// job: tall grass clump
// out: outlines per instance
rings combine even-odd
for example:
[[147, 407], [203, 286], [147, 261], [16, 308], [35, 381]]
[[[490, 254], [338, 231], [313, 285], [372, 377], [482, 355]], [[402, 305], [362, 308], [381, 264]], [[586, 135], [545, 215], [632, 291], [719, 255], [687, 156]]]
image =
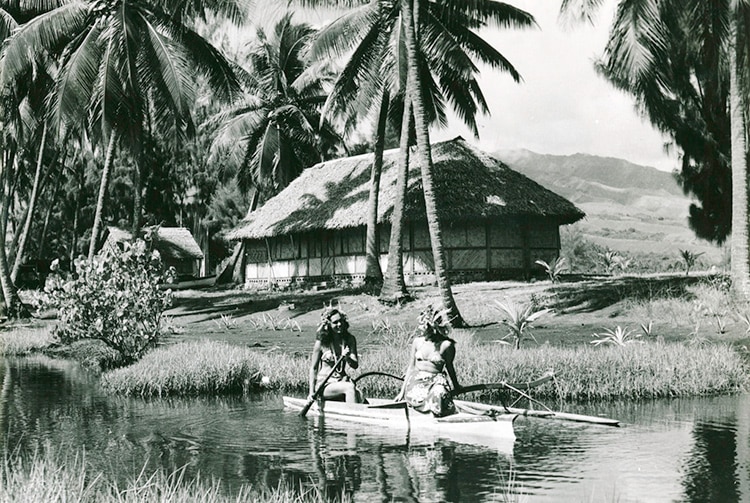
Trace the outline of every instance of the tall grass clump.
[[656, 292], [653, 296], [644, 298], [640, 300], [630, 300], [626, 305], [627, 312], [633, 317], [645, 320], [656, 320], [662, 322], [666, 322], [679, 327], [693, 327], [697, 324], [702, 324], [706, 321], [713, 323], [716, 316], [725, 317], [734, 312], [742, 311], [740, 307], [736, 305], [730, 293], [728, 284], [721, 276], [708, 280], [699, 282], [686, 287], [684, 291], [678, 290], [671, 292], [667, 290]]
[[463, 384], [495, 382], [528, 382], [551, 370], [555, 372], [557, 385], [546, 384], [533, 392], [536, 396], [578, 401], [627, 398], [632, 399], [682, 397], [738, 392], [748, 389], [750, 385], [750, 374], [738, 354], [730, 348], [722, 345], [695, 347], [682, 344], [633, 344], [624, 346], [565, 348], [549, 347], [510, 351], [507, 347], [480, 345], [465, 347], [457, 358], [456, 365]]
[[241, 393], [261, 389], [306, 390], [308, 375], [308, 359], [278, 352], [261, 352], [244, 347], [216, 341], [198, 341], [181, 343], [156, 349], [131, 366], [117, 369], [103, 374], [101, 383], [104, 388], [117, 394], [144, 396], [191, 395]]
[[[114, 481], [108, 475], [93, 468], [88, 464], [83, 453], [66, 456], [38, 452], [30, 456], [6, 455], [0, 467], [0, 503], [61, 503], [65, 502], [92, 503], [134, 503], [157, 502], [186, 503], [223, 503], [251, 501], [261, 503], [304, 503], [320, 501], [321, 491], [317, 488], [296, 488], [281, 486], [271, 489], [243, 485], [232, 495], [226, 493], [218, 480], [205, 481], [198, 477], [188, 480], [183, 469], [168, 473], [160, 469], [148, 474], [144, 469], [138, 476], [132, 477], [123, 484]], [[341, 501], [348, 501], [345, 494]]]
[[47, 348], [55, 342], [55, 338], [52, 326], [47, 325], [43, 326], [28, 326], [14, 327], [7, 331], [0, 332], [0, 355], [9, 356], [13, 355], [17, 356], [26, 355]]
[[[724, 345], [697, 346], [656, 343], [567, 348], [547, 346], [517, 350], [505, 345], [492, 345], [477, 343], [469, 330], [455, 330], [452, 335], [457, 342], [457, 354], [455, 364], [462, 385], [499, 382], [522, 383], [533, 381], [552, 369], [555, 373], [556, 379], [530, 391], [535, 398], [560, 399], [572, 401], [682, 397], [738, 392], [750, 389], [750, 372], [737, 352]], [[367, 354], [367, 371], [378, 371], [402, 377], [409, 355], [392, 348], [386, 347]], [[401, 381], [376, 374], [357, 383], [367, 396], [394, 396], [399, 390]], [[499, 391], [483, 391], [466, 397], [480, 399], [498, 399], [504, 395]]]

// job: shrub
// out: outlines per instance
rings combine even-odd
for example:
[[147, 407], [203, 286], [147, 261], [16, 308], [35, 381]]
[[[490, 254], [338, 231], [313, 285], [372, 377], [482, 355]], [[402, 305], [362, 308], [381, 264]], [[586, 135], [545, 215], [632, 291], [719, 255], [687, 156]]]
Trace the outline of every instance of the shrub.
[[95, 339], [118, 351], [122, 355], [124, 363], [130, 363], [140, 358], [147, 350], [155, 345], [160, 334], [160, 324], [163, 312], [171, 303], [171, 291], [161, 291], [158, 286], [161, 279], [161, 262], [157, 253], [149, 250], [144, 241], [139, 240], [132, 244], [126, 243], [122, 252], [106, 252], [89, 261], [80, 257], [75, 262], [77, 277], [49, 283], [44, 303], [58, 310], [60, 323], [55, 330], [55, 335], [61, 342], [66, 344], [83, 339]]

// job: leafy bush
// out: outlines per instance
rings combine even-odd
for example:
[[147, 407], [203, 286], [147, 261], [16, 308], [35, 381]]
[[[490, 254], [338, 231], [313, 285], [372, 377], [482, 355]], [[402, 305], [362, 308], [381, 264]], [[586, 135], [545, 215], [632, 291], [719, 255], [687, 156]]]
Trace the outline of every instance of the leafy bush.
[[121, 354], [125, 363], [130, 363], [139, 359], [147, 350], [155, 345], [160, 335], [160, 324], [163, 313], [171, 303], [171, 291], [161, 291], [158, 286], [161, 279], [161, 262], [157, 252], [151, 252], [144, 241], [139, 240], [132, 244], [126, 242], [122, 252], [106, 252], [89, 261], [80, 257], [75, 262], [76, 277], [50, 282], [47, 287], [45, 304], [58, 310], [60, 323], [55, 330], [55, 336], [62, 342], [67, 344], [82, 339], [95, 339], [101, 341]]

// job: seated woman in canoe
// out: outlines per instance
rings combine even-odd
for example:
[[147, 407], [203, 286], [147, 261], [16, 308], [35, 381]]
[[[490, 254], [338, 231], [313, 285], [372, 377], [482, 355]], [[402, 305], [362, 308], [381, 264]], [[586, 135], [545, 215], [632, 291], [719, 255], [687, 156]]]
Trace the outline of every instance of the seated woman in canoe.
[[438, 418], [455, 413], [456, 409], [450, 393], [451, 389], [456, 390], [460, 388], [453, 363], [455, 356], [455, 341], [448, 337], [449, 325], [443, 312], [436, 312], [429, 306], [419, 317], [419, 335], [412, 343], [410, 360], [402, 388], [396, 400], [404, 399], [412, 408], [421, 412], [429, 412]]
[[[361, 397], [346, 372], [346, 366], [357, 369], [359, 365], [356, 338], [348, 332], [349, 325], [344, 313], [334, 308], [325, 308], [322, 314], [321, 323], [317, 330], [315, 343], [313, 349], [309, 374], [309, 400], [330, 374], [330, 378], [325, 382], [322, 397], [327, 400], [334, 400], [358, 403], [362, 401]], [[342, 358], [341, 363], [335, 365]]]

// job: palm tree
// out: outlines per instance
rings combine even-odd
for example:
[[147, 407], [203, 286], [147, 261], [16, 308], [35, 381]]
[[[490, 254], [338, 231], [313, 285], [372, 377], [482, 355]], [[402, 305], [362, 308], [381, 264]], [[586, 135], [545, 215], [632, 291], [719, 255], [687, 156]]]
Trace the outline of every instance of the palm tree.
[[246, 99], [240, 106], [221, 112], [209, 121], [209, 127], [219, 126], [211, 149], [214, 160], [222, 157], [230, 167], [235, 169], [240, 188], [245, 191], [254, 190], [256, 195], [251, 209], [277, 193], [301, 173], [304, 168], [331, 157], [340, 143], [340, 136], [327, 121], [321, 121], [320, 110], [326, 99], [325, 83], [331, 78], [325, 68], [308, 65], [306, 58], [307, 44], [316, 31], [305, 24], [292, 23], [292, 13], [287, 13], [275, 26], [269, 37], [263, 29], [258, 29], [256, 42], [250, 49]]
[[[0, 188], [3, 192], [0, 226], [0, 236], [6, 236], [8, 210], [9, 206], [9, 188], [10, 172], [16, 157], [18, 141], [17, 136], [23, 128], [18, 108], [12, 94], [8, 93], [6, 89], [0, 88], [0, 108], [1, 112], [0, 125], [0, 143], [3, 149], [0, 159]], [[28, 315], [20, 300], [17, 290], [10, 277], [10, 270], [4, 242], [0, 247], [0, 288], [2, 292], [2, 302], [0, 302], [0, 315], [14, 317]], [[12, 15], [5, 8], [0, 8], [0, 39], [4, 44], [11, 34], [18, 26]]]
[[[748, 244], [747, 144], [747, 107], [750, 90], [747, 21], [750, 17], [750, 5], [743, 1], [723, 2], [708, 2], [697, 0], [648, 1], [620, 0], [601, 68], [603, 74], [619, 87], [633, 94], [644, 112], [657, 127], [674, 138], [676, 144], [684, 150], [683, 166], [684, 180], [698, 179], [695, 186], [705, 195], [706, 212], [691, 211], [694, 226], [712, 239], [723, 240], [728, 226], [710, 217], [710, 210], [721, 217], [720, 210], [730, 195], [717, 192], [728, 157], [731, 168], [731, 251], [733, 291], [741, 298], [750, 300], [750, 248]], [[571, 0], [564, 0], [562, 10], [570, 10]], [[584, 13], [589, 12], [595, 0], [589, 0]]]
[[229, 99], [239, 91], [239, 85], [232, 67], [211, 45], [189, 26], [195, 18], [205, 18], [209, 11], [217, 11], [235, 20], [243, 19], [243, 6], [235, 2], [187, 3], [176, 6], [167, 2], [140, 0], [129, 2], [96, 0], [87, 2], [76, 1], [62, 5], [31, 20], [12, 36], [4, 52], [0, 81], [6, 84], [17, 80], [40, 52], [48, 52], [61, 57], [61, 68], [55, 92], [54, 110], [56, 121], [63, 124], [87, 123], [92, 137], [103, 147], [105, 157], [88, 257], [93, 258], [103, 221], [103, 208], [116, 149], [119, 144], [135, 152], [139, 150], [145, 125], [152, 120], [160, 131], [169, 131], [178, 136], [190, 131], [190, 114], [194, 91], [195, 69], [206, 75], [218, 99]]
[[[409, 107], [404, 106], [407, 70], [404, 25], [400, 3], [392, 0], [378, 0], [350, 11], [322, 30], [313, 46], [313, 54], [323, 53], [331, 57], [351, 52], [325, 107], [331, 112], [342, 112], [367, 117], [370, 111], [378, 111], [374, 157], [371, 172], [371, 192], [369, 200], [367, 242], [367, 277], [379, 277], [379, 249], [376, 238], [379, 176], [382, 166], [383, 136], [389, 109], [391, 125], [397, 130], [400, 117]], [[420, 77], [425, 84], [426, 113], [429, 123], [446, 124], [445, 106], [448, 102], [478, 138], [476, 119], [477, 112], [489, 113], [483, 94], [475, 77], [478, 72], [472, 61], [472, 56], [493, 68], [508, 72], [516, 82], [521, 78], [513, 66], [497, 51], [471, 31], [486, 25], [487, 20], [520, 27], [533, 25], [533, 17], [504, 4], [495, 9], [488, 7], [492, 2], [480, 2], [460, 12], [446, 2], [426, 2], [423, 20], [424, 36], [419, 42]], [[389, 256], [389, 270], [380, 298], [391, 302], [406, 294], [401, 265], [401, 215], [403, 211], [403, 197], [398, 197], [391, 218], [391, 234]], [[408, 136], [403, 136], [400, 169], [405, 172], [408, 162]], [[399, 172], [397, 194], [405, 194], [406, 173]], [[409, 120], [404, 120], [403, 125], [408, 129]]]

